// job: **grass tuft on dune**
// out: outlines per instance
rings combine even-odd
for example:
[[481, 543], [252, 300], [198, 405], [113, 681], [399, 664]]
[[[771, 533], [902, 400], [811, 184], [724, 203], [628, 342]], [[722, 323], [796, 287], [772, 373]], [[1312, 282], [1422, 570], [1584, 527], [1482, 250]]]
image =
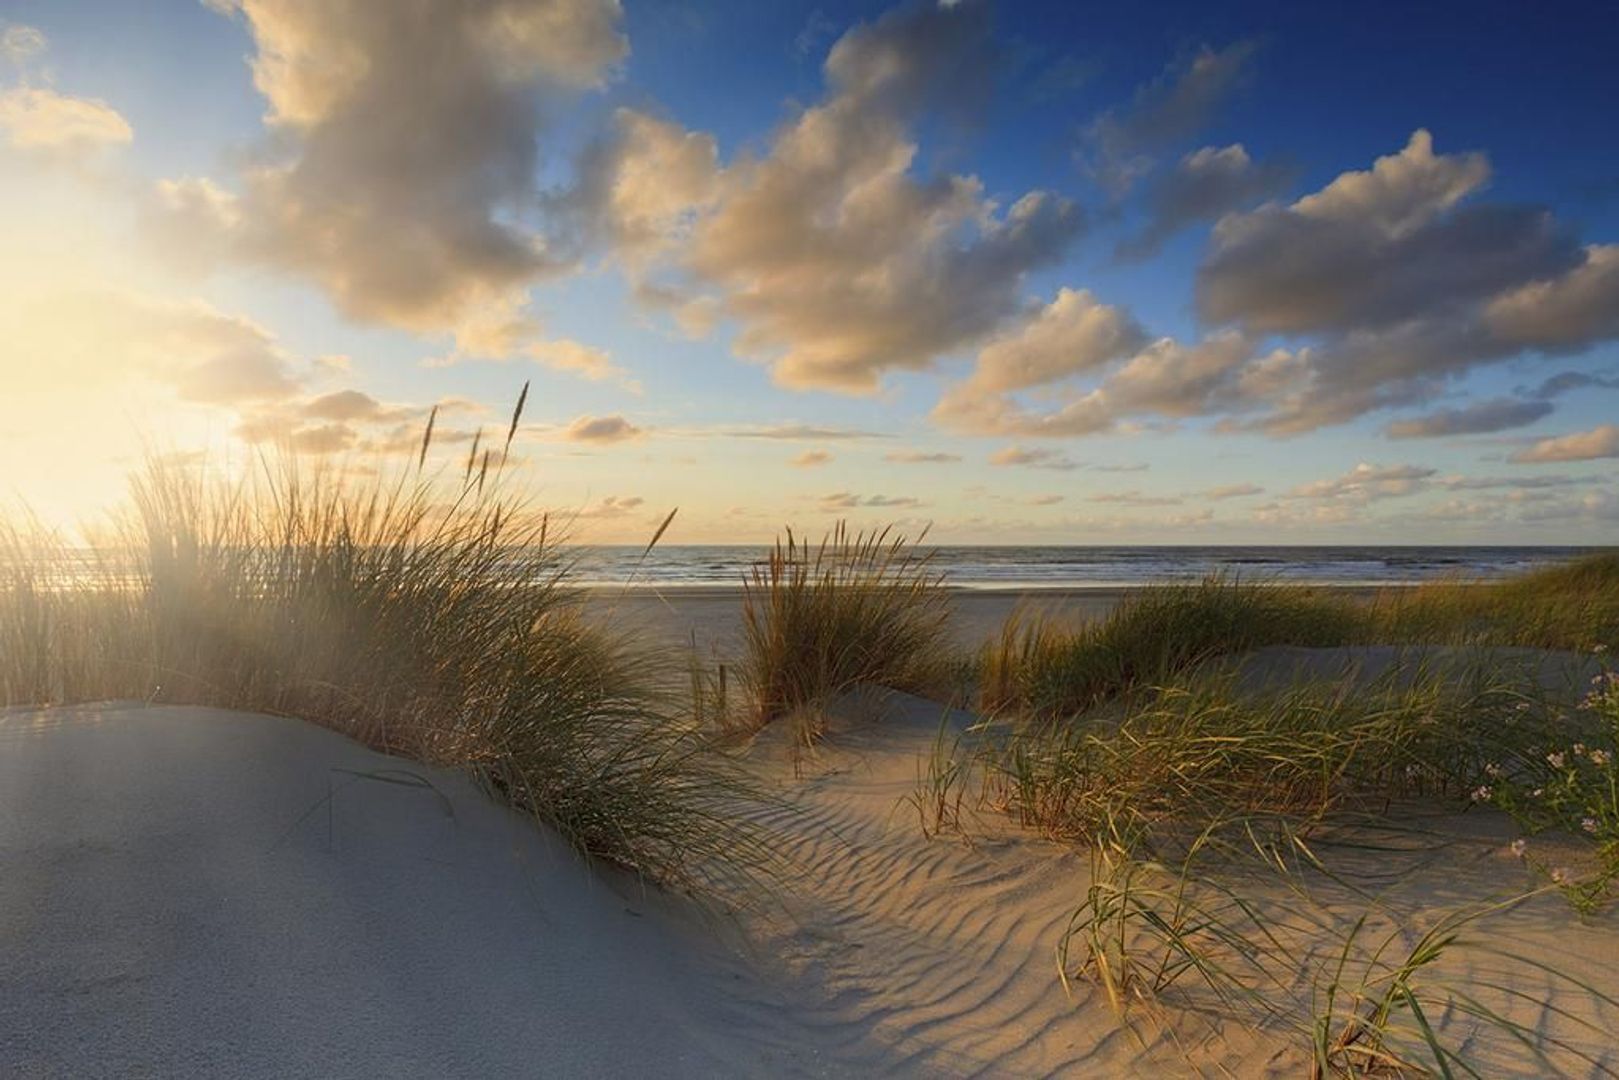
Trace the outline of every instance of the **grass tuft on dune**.
[[570, 558], [546, 515], [501, 492], [499, 454], [488, 450], [447, 486], [416, 473], [356, 481], [329, 470], [302, 472], [290, 456], [231, 482], [154, 460], [133, 482], [132, 512], [95, 558], [26, 523], [0, 530], [0, 703], [41, 704], [127, 698], [208, 705], [292, 716], [333, 728], [376, 748], [427, 762], [471, 769], [509, 802], [555, 826], [578, 848], [660, 881], [691, 885], [758, 866], [765, 856], [736, 812], [753, 791], [686, 708], [657, 693], [661, 661], [582, 618], [568, 581]]
[[1599, 645], [1619, 649], [1619, 554], [1602, 554], [1498, 582], [1447, 581], [1406, 589], [1386, 589], [1366, 603], [1320, 588], [1213, 577], [1196, 584], [1154, 586], [1137, 591], [1099, 622], [1073, 625], [1030, 614], [1012, 618], [980, 657], [979, 703], [982, 711], [1045, 719], [1074, 716], [1115, 695], [1162, 682], [1205, 661], [1272, 645], [1319, 647], [1361, 644], [1393, 644], [1521, 646], [1584, 651]]
[[949, 602], [943, 579], [918, 544], [890, 530], [852, 533], [842, 522], [817, 545], [798, 539], [789, 530], [745, 582], [743, 620], [744, 655], [741, 674], [749, 704], [748, 722], [753, 726], [791, 717], [807, 740], [819, 734], [822, 708], [832, 697], [867, 683], [900, 690], [919, 690], [935, 682], [948, 659]]

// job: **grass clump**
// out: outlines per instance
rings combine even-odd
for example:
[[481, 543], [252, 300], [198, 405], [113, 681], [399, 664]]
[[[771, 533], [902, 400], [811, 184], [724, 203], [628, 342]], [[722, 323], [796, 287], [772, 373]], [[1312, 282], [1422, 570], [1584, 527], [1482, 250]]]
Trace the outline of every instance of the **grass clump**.
[[1041, 720], [1073, 715], [1114, 694], [1161, 682], [1199, 662], [1272, 644], [1333, 645], [1355, 636], [1366, 615], [1352, 601], [1303, 587], [1257, 584], [1224, 577], [1212, 577], [1196, 584], [1155, 586], [1132, 593], [1102, 621], [1067, 627], [1048, 618], [1015, 616], [1006, 623], [999, 639], [986, 649], [981, 665], [980, 706], [986, 712], [1014, 711]]
[[744, 654], [739, 675], [745, 689], [752, 727], [791, 716], [807, 740], [821, 733], [823, 707], [837, 695], [868, 683], [899, 690], [922, 690], [937, 682], [947, 657], [949, 602], [943, 579], [919, 544], [889, 530], [852, 533], [842, 522], [817, 545], [797, 539], [789, 530], [744, 584], [743, 635]]
[[1489, 584], [1452, 580], [1411, 588], [1389, 588], [1364, 601], [1327, 589], [1213, 577], [1196, 584], [1153, 586], [1132, 593], [1102, 621], [1069, 626], [1045, 617], [1013, 616], [980, 658], [979, 705], [988, 713], [1012, 712], [1039, 720], [1076, 716], [1101, 701], [1139, 687], [1157, 685], [1207, 660], [1268, 646], [1421, 645], [1523, 646], [1584, 651], [1597, 646], [1619, 650], [1619, 554], [1600, 554]]
[[655, 694], [661, 659], [641, 655], [582, 615], [568, 580], [570, 557], [544, 515], [500, 491], [498, 451], [487, 451], [448, 486], [416, 475], [352, 481], [330, 470], [304, 474], [290, 459], [230, 483], [154, 461], [133, 483], [133, 509], [109, 555], [86, 563], [58, 540], [20, 527], [6, 533], [0, 587], [0, 690], [7, 705], [133, 698], [267, 712], [326, 725], [378, 749], [430, 763], [470, 770], [508, 801], [558, 828], [578, 848], [660, 881], [693, 884], [752, 866], [761, 851], [735, 810], [752, 794], [691, 714]]

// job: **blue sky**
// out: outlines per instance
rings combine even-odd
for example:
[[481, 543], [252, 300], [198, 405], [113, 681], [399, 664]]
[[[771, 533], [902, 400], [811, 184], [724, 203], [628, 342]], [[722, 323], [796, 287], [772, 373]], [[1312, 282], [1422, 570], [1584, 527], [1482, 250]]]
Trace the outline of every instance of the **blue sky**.
[[436, 402], [450, 439], [497, 426], [524, 380], [534, 384], [518, 449], [526, 480], [596, 540], [636, 540], [679, 504], [675, 541], [763, 541], [780, 527], [899, 521], [953, 542], [1607, 542], [1619, 520], [1619, 141], [1611, 136], [1618, 30], [1601, 5], [1226, 5], [614, 3], [610, 0], [483, 0], [465, 5], [319, 4], [307, 0], [11, 1], [0, 7], [0, 222], [17, 241], [0, 259], [0, 371], [14, 378], [0, 415], [0, 457], [17, 495], [52, 517], [79, 517], [113, 496], [140, 445], [205, 446], [224, 460], [279, 443], [346, 468], [398, 460]]

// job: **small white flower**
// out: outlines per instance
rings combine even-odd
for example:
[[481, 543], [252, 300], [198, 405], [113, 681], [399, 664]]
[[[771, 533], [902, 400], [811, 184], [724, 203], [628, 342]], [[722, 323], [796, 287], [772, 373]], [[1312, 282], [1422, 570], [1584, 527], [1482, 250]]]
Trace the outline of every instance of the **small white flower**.
[[1590, 759], [1592, 763], [1598, 766], [1607, 766], [1612, 759], [1611, 754], [1607, 751], [1602, 749], [1594, 749], [1590, 751]]
[[1530, 792], [1532, 798], [1540, 798], [1543, 794], [1544, 789], [1537, 787]]
[[1607, 644], [1599, 643], [1593, 647], [1592, 652], [1599, 655], [1607, 652]]
[[1477, 788], [1471, 793], [1472, 800], [1476, 802], [1483, 802], [1489, 800], [1492, 795], [1492, 790], [1489, 786], [1485, 785]]
[[1492, 762], [1486, 764], [1484, 768], [1485, 774], [1492, 778], [1499, 778], [1502, 774], [1502, 770], [1498, 764]]
[[1595, 818], [1588, 816], [1582, 819], [1582, 829], [1589, 834], [1595, 834], [1598, 830], [1599, 825]]
[[1565, 867], [1559, 867], [1552, 870], [1550, 875], [1553, 882], [1560, 885], [1565, 884], [1569, 881], [1571, 876], [1569, 870]]
[[1575, 743], [1572, 748], [1573, 752], [1576, 756], [1583, 756], [1586, 752], [1586, 746], [1582, 743]]
[[1511, 853], [1516, 857], [1521, 859], [1525, 857], [1527, 850], [1527, 843], [1525, 839], [1520, 838], [1513, 841], [1510, 846]]
[[1521, 713], [1529, 711], [1530, 707], [1530, 703], [1526, 701], [1520, 701], [1515, 706], [1515, 711]]
[[1565, 754], [1561, 752], [1553, 752], [1547, 754], [1546, 760], [1556, 769], [1561, 769], [1565, 766], [1566, 760]]

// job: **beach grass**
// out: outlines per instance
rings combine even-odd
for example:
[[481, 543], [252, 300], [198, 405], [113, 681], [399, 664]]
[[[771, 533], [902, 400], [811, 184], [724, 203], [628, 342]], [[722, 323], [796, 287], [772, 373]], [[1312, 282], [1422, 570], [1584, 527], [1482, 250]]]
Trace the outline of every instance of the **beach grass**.
[[1051, 719], [1077, 715], [1109, 697], [1162, 682], [1203, 662], [1272, 645], [1323, 647], [1365, 644], [1516, 646], [1586, 651], [1596, 647], [1619, 648], [1619, 554], [1599, 554], [1501, 581], [1474, 582], [1457, 579], [1410, 588], [1389, 588], [1362, 602], [1332, 589], [1215, 576], [1198, 583], [1151, 586], [1135, 591], [1101, 621], [1078, 624], [1027, 612], [1015, 614], [979, 657], [979, 703], [982, 712]]
[[746, 723], [755, 727], [790, 717], [806, 742], [820, 734], [823, 707], [836, 696], [867, 684], [902, 690], [922, 690], [947, 679], [951, 659], [948, 644], [949, 599], [943, 580], [920, 544], [891, 529], [859, 533], [840, 523], [818, 543], [805, 542], [788, 530], [745, 582], [743, 600], [743, 656], [740, 673], [747, 703]]
[[206, 705], [296, 717], [338, 730], [372, 747], [428, 763], [469, 769], [508, 802], [554, 826], [578, 848], [658, 881], [695, 885], [762, 865], [766, 857], [739, 811], [756, 794], [687, 704], [657, 692], [667, 661], [584, 619], [569, 581], [570, 553], [549, 516], [504, 491], [500, 476], [504, 451], [496, 445], [476, 453], [446, 481], [420, 470], [356, 479], [332, 469], [305, 470], [292, 455], [276, 456], [235, 480], [154, 460], [133, 480], [132, 505], [97, 559], [22, 521], [0, 533], [0, 690], [4, 703], [33, 705], [118, 699]]

